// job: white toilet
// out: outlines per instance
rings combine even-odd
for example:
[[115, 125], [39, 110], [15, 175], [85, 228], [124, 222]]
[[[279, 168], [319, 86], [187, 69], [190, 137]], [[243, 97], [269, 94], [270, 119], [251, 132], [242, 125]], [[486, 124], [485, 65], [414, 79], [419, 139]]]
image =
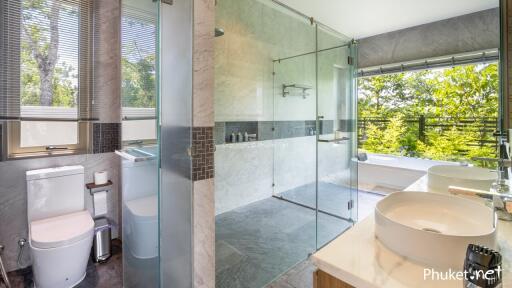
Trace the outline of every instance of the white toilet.
[[94, 221], [84, 205], [84, 168], [80, 166], [61, 167], [28, 171], [26, 172], [27, 188], [27, 212], [29, 228], [29, 240], [34, 278], [35, 288], [65, 288], [75, 286], [85, 278], [87, 264], [91, 249], [94, 230]]
[[158, 200], [157, 195], [153, 195], [128, 201], [125, 204], [125, 214], [128, 218], [127, 225], [125, 226], [129, 250], [134, 257], [141, 259], [145, 259], [157, 257], [159, 252], [158, 245]]
[[123, 237], [128, 251], [137, 259], [148, 259], [157, 257], [159, 252], [158, 233], [158, 198], [157, 194], [158, 188], [158, 164], [156, 160], [151, 160], [136, 162], [123, 160], [122, 167], [123, 210]]

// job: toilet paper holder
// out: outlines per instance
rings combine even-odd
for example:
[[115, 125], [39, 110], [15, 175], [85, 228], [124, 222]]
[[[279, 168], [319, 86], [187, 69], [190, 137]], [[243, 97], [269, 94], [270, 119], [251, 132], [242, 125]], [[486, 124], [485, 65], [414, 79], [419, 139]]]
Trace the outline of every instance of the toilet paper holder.
[[105, 204], [106, 206], [99, 210], [101, 212], [98, 212], [96, 205], [95, 198], [95, 193], [99, 193], [102, 192], [107, 193], [104, 195], [108, 195], [112, 188], [113, 183], [109, 180], [108, 179], [107, 183], [103, 184], [88, 183], [86, 184], [86, 188], [88, 189], [90, 194], [92, 198], [92, 214], [93, 218], [97, 219], [97, 218], [105, 216], [108, 212], [107, 213], [108, 207], [107, 209], [108, 204], [106, 202]]
[[111, 191], [113, 183], [111, 180], [108, 180], [107, 183], [99, 185], [95, 184], [94, 182], [85, 184], [87, 189], [88, 189], [91, 196], [95, 195], [94, 194], [94, 193], [106, 191], [107, 193]]

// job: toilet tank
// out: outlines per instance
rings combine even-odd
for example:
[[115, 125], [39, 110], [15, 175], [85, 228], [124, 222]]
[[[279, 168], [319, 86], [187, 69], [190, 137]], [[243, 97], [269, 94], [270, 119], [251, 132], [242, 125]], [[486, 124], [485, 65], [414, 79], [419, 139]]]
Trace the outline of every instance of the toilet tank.
[[156, 159], [138, 162], [134, 162], [126, 160], [123, 160], [122, 165], [122, 172], [121, 176], [122, 180], [122, 193], [124, 202], [154, 195], [157, 195], [158, 191], [158, 163]]
[[27, 191], [27, 214], [29, 223], [33, 221], [84, 210], [84, 166], [66, 166], [60, 167], [26, 171]]

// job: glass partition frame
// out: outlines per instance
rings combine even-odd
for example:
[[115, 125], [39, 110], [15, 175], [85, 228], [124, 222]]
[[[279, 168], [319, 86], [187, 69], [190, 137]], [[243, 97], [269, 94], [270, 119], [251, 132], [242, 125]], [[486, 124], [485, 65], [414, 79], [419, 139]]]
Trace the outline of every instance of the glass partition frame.
[[[357, 106], [355, 78], [355, 73], [357, 65], [357, 43], [322, 24], [314, 22], [311, 26], [315, 31], [315, 50], [297, 55], [288, 55], [273, 62], [273, 80], [274, 98], [273, 109], [274, 117], [273, 126], [274, 156], [273, 179], [274, 197], [314, 210], [316, 214], [316, 233], [315, 250], [321, 248], [347, 229], [357, 221], [357, 161], [355, 161], [357, 154]], [[284, 70], [292, 71], [283, 67], [292, 65], [292, 61], [300, 68], [291, 73], [297, 77], [300, 73], [307, 74], [314, 74], [311, 85], [314, 89], [309, 92], [307, 97], [314, 98], [311, 119], [306, 120], [303, 128], [298, 128], [299, 123], [282, 124], [284, 111], [288, 108], [283, 107], [284, 81], [294, 77], [281, 76]], [[343, 104], [346, 114], [343, 119], [323, 119], [321, 103], [327, 97], [332, 96], [322, 92], [322, 80], [319, 76], [321, 65], [330, 65], [334, 67], [338, 63], [320, 63], [326, 54], [337, 54], [336, 62], [346, 61], [343, 66], [344, 72], [343, 80], [346, 93]], [[342, 155], [337, 155], [344, 162], [345, 172], [348, 176], [343, 179], [343, 190], [346, 195], [336, 203], [330, 203], [335, 205], [339, 213], [330, 213], [329, 209], [320, 198], [325, 191], [325, 183], [321, 182], [324, 163], [336, 161], [324, 152], [327, 145], [331, 147], [340, 146], [347, 146]], [[306, 129], [301, 153], [290, 144], [286, 145], [282, 143], [283, 125], [290, 125], [289, 130]], [[301, 169], [301, 175], [294, 175], [286, 170], [286, 159], [293, 159], [289, 154], [294, 154], [297, 159], [304, 160], [314, 156], [314, 167]], [[306, 193], [310, 194], [314, 188], [314, 198], [301, 199], [295, 190], [303, 188], [291, 188], [295, 184], [290, 182], [292, 177], [304, 180], [314, 176], [314, 185], [310, 185]], [[343, 122], [343, 129], [347, 139], [339, 142], [333, 141], [339, 133], [335, 130], [331, 133], [323, 132], [327, 122], [339, 122]], [[344, 224], [324, 224], [322, 218], [326, 215], [336, 217], [342, 220]], [[337, 230], [326, 232], [325, 225], [338, 225]], [[308, 134], [308, 129], [312, 119], [314, 127], [313, 134]], [[314, 135], [314, 146], [306, 138]], [[307, 65], [309, 59], [314, 61], [313, 67]], [[293, 111], [289, 110], [288, 117], [293, 118]], [[331, 103], [335, 107], [338, 103]], [[336, 124], [333, 128], [340, 128]], [[288, 149], [287, 153], [282, 151]]]

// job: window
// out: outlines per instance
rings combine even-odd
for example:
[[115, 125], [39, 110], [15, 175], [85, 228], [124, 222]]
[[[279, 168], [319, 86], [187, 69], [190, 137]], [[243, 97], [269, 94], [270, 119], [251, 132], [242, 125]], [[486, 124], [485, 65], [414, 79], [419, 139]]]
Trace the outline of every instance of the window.
[[147, 143], [154, 143], [156, 139], [156, 114], [155, 110], [157, 97], [156, 76], [156, 52], [157, 18], [156, 12], [151, 2], [143, 3], [141, 1], [127, 0], [123, 1], [121, 31], [122, 35], [121, 41], [122, 55], [122, 114], [123, 118], [122, 129], [122, 140], [125, 145]]
[[[13, 89], [1, 97], [7, 99], [11, 106], [4, 105], [4, 116], [13, 121], [9, 123], [8, 154], [13, 158], [28, 155], [83, 152], [87, 148], [88, 132], [88, 124], [80, 120], [90, 119], [91, 99], [89, 92], [89, 37], [91, 8], [89, 1], [71, 0], [7, 0], [3, 3], [2, 16], [7, 19], [2, 27], [2, 37], [4, 45], [9, 47], [8, 52], [2, 55], [4, 59], [19, 66], [12, 71], [5, 71], [8, 75], [2, 85], [13, 87], [18, 84], [20, 89]], [[13, 107], [15, 102], [19, 107]]]
[[472, 160], [476, 157], [496, 158], [496, 141], [492, 133], [497, 129], [498, 112], [499, 74], [498, 62], [483, 62], [424, 70], [413, 70], [405, 72], [358, 78], [358, 119], [360, 148], [372, 153], [391, 154], [436, 160], [466, 162], [482, 166], [488, 164]]

